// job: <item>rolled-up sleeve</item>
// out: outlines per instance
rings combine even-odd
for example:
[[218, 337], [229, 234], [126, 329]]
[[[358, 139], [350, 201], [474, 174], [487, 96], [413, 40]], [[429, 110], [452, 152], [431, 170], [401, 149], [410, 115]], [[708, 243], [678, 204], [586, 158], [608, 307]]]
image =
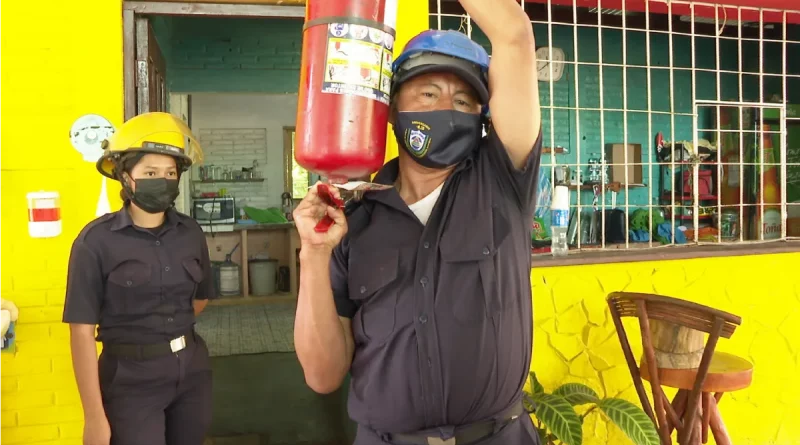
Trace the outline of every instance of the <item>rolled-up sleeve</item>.
[[69, 260], [67, 281], [65, 302], [62, 320], [64, 323], [91, 324], [95, 325], [99, 323], [104, 289], [104, 283], [101, 264], [97, 254], [82, 240], [76, 240], [73, 244]]

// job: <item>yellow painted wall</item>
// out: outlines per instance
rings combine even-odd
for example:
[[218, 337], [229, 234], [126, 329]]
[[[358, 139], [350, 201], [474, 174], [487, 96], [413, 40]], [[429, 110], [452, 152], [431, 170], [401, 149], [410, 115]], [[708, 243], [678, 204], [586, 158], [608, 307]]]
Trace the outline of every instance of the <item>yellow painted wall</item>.
[[[429, 2], [426, 0], [404, 0], [400, 3], [400, 8], [398, 12], [398, 21], [394, 51], [394, 57], [397, 58], [402, 51], [406, 43], [417, 34], [422, 31], [429, 29]], [[398, 146], [390, 123], [388, 130], [387, 137], [387, 145], [385, 157], [386, 162], [398, 156]]]
[[[122, 123], [122, 65], [121, 2], [110, 0], [84, 0], [77, 9], [68, 2], [35, 3], [14, 1], [2, 2], [2, 112], [1, 156], [2, 174], [2, 296], [20, 306], [20, 323], [17, 330], [17, 355], [2, 353], [2, 441], [3, 445], [24, 444], [81, 444], [82, 412], [71, 368], [67, 327], [60, 323], [63, 303], [67, 263], [72, 241], [87, 222], [93, 219], [101, 185], [101, 178], [91, 163], [83, 161], [81, 155], [69, 144], [68, 133], [74, 119], [86, 113], [102, 114], [115, 125]], [[27, 234], [26, 193], [39, 190], [58, 191], [61, 196], [63, 231], [61, 236], [51, 239], [31, 239]], [[118, 187], [109, 189], [110, 196], [118, 196]], [[120, 206], [117, 198], [111, 201], [112, 209]]]
[[[753, 256], [556, 268], [533, 268], [532, 275], [534, 302], [535, 335], [532, 368], [547, 391], [551, 391], [564, 382], [580, 382], [591, 386], [602, 396], [620, 396], [639, 404], [605, 300], [607, 293], [619, 290], [662, 294], [705, 304], [742, 316], [743, 322], [731, 339], [720, 339], [718, 350], [741, 355], [755, 363], [754, 380], [751, 388], [722, 397], [720, 410], [735, 445], [800, 445], [800, 300], [800, 277], [797, 273], [800, 254]], [[584, 445], [629, 443], [616, 427], [606, 425], [596, 412], [589, 415], [584, 426]], [[624, 322], [636, 356], [641, 357], [641, 341], [636, 321], [632, 319]]]

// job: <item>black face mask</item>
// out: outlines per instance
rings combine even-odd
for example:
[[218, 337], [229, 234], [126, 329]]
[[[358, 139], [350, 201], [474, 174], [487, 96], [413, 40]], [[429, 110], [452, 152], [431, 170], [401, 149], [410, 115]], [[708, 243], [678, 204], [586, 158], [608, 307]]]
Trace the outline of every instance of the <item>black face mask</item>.
[[134, 180], [136, 188], [133, 193], [127, 192], [131, 197], [131, 201], [143, 210], [149, 213], [160, 213], [165, 211], [173, 205], [175, 200], [179, 194], [179, 181], [175, 179], [157, 178], [142, 178]]
[[394, 130], [399, 145], [404, 148], [415, 161], [425, 167], [441, 169], [457, 164], [468, 157], [478, 144], [481, 138], [482, 123], [480, 115], [451, 110], [441, 110], [424, 112], [397, 112]]

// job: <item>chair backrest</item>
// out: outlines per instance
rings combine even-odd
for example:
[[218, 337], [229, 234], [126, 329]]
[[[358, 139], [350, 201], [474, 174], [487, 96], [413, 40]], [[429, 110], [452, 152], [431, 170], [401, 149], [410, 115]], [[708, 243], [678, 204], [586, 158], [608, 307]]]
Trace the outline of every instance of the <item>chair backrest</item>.
[[644, 301], [647, 317], [651, 320], [658, 320], [667, 322], [704, 332], [711, 334], [716, 320], [720, 319], [723, 323], [720, 336], [724, 338], [730, 338], [742, 321], [739, 316], [703, 305], [675, 298], [659, 295], [642, 293], [620, 292], [614, 292], [609, 295], [607, 300], [613, 316], [626, 317], [639, 317], [637, 302]]
[[[679, 443], [683, 443], [692, 432], [697, 411], [693, 409], [681, 422], [661, 387], [655, 351], [651, 340], [650, 321], [655, 320], [707, 333], [709, 336], [702, 353], [693, 388], [687, 399], [687, 406], [695, 407], [700, 396], [700, 390], [706, 378], [717, 342], [720, 337], [730, 338], [741, 323], [741, 317], [706, 306], [676, 298], [644, 293], [614, 292], [608, 295], [607, 301], [618, 336], [640, 401], [645, 411], [657, 426], [662, 444], [671, 444], [670, 424], [679, 427]], [[638, 319], [645, 359], [642, 365], [647, 367], [656, 410], [655, 414], [645, 391], [640, 371], [632, 352], [621, 318], [634, 317]], [[682, 428], [685, 421], [687, 428]]]

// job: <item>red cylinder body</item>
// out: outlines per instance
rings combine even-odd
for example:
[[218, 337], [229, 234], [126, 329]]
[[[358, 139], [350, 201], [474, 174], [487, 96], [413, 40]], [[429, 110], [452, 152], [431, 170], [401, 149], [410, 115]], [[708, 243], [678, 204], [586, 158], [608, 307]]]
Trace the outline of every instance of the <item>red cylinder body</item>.
[[306, 22], [304, 30], [296, 128], [295, 159], [303, 168], [326, 177], [332, 182], [341, 182], [375, 173], [384, 163], [389, 111], [389, 89], [391, 85], [391, 67], [395, 33], [393, 29], [397, 0], [306, 0]]

